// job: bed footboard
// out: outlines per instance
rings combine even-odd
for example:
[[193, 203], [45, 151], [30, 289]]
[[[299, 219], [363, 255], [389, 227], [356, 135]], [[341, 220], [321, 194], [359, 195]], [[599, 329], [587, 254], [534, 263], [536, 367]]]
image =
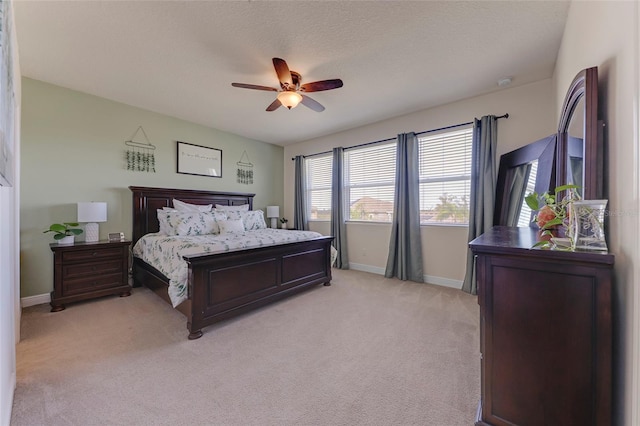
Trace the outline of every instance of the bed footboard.
[[202, 328], [206, 326], [267, 304], [317, 284], [330, 285], [331, 278], [330, 249], [333, 237], [322, 237], [316, 239], [274, 246], [222, 253], [211, 255], [193, 255], [184, 257], [188, 264], [188, 297], [191, 302], [191, 312], [188, 318], [189, 339], [196, 339], [202, 336]]

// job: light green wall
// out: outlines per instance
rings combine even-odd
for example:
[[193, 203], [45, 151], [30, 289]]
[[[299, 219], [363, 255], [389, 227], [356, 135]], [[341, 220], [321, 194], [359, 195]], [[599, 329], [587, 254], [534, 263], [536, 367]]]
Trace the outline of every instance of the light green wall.
[[[159, 114], [23, 77], [22, 88], [21, 231], [21, 298], [49, 293], [53, 288], [53, 261], [49, 245], [53, 240], [52, 235], [41, 232], [53, 223], [76, 220], [76, 203], [80, 201], [103, 201], [108, 203], [108, 222], [100, 224], [100, 237], [104, 240], [109, 232], [124, 232], [130, 239], [132, 226], [131, 216], [132, 204], [129, 186], [167, 187], [256, 193], [254, 208], [262, 209], [267, 205], [283, 205], [283, 148]], [[176, 174], [176, 140], [223, 150], [222, 178]], [[155, 145], [156, 173], [126, 171], [124, 140], [129, 140], [139, 126], [143, 127], [151, 143]], [[254, 167], [254, 185], [236, 184], [236, 164], [245, 149]]]

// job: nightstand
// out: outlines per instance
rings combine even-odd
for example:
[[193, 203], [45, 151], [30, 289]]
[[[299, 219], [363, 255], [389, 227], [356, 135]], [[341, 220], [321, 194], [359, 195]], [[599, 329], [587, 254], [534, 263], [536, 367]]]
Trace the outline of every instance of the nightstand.
[[52, 243], [50, 247], [54, 254], [54, 289], [51, 293], [51, 312], [57, 312], [65, 309], [64, 304], [109, 295], [118, 294], [122, 297], [131, 295], [131, 288], [128, 282], [129, 252], [130, 241], [123, 241], [113, 242], [101, 241], [99, 242], [78, 242], [73, 244], [63, 245]]

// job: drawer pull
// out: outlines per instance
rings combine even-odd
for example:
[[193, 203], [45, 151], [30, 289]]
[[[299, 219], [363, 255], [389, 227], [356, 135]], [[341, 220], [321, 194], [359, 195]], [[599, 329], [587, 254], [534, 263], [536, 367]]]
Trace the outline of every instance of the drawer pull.
[[92, 255], [92, 256], [96, 256], [97, 254], [97, 252], [93, 252]]

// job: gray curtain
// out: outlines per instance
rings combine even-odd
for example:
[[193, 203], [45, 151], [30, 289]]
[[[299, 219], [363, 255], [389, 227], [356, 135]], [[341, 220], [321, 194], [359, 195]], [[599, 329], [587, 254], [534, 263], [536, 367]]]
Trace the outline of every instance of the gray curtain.
[[343, 189], [344, 185], [343, 180], [343, 147], [333, 148], [332, 169], [332, 180], [331, 231], [334, 238], [332, 243], [334, 247], [338, 252], [335, 266], [340, 269], [349, 269], [347, 249], [346, 227], [344, 219], [344, 198]]
[[295, 157], [294, 196], [294, 229], [301, 230], [308, 230], [307, 206], [306, 170], [304, 157], [300, 155]]
[[402, 280], [409, 280], [419, 282], [424, 282], [420, 226], [419, 180], [418, 143], [415, 133], [398, 134], [396, 166], [396, 176], [394, 208], [388, 258], [384, 277], [396, 277]]
[[[475, 119], [474, 124], [472, 148], [469, 229], [468, 240], [471, 241], [490, 229], [493, 225], [494, 203], [495, 205], [496, 169], [497, 121], [495, 116], [483, 116], [480, 120]], [[463, 291], [473, 294], [477, 294], [475, 260], [470, 249], [468, 249], [466, 272], [462, 288]]]
[[518, 167], [511, 169], [511, 182], [508, 191], [510, 195], [506, 221], [506, 226], [518, 227], [518, 222], [526, 194], [526, 189], [532, 167], [530, 163], [521, 165]]

